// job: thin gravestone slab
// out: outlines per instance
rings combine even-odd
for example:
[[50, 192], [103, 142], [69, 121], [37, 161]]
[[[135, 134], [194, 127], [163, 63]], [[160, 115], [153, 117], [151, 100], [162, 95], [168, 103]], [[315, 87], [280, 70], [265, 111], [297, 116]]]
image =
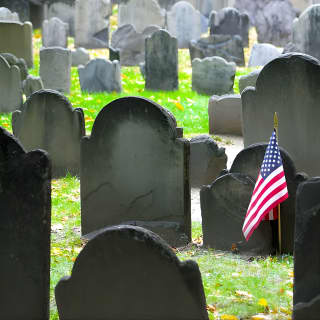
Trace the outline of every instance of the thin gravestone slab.
[[190, 190], [189, 183], [189, 141], [177, 137], [176, 119], [167, 110], [147, 99], [135, 97], [127, 97], [115, 100], [102, 109], [95, 120], [91, 136], [82, 138], [81, 149], [81, 220], [82, 234], [85, 235], [93, 231], [107, 226], [119, 224], [128, 224], [141, 226], [158, 233], [173, 246], [186, 244], [191, 238]]
[[0, 261], [1, 281], [0, 291], [1, 303], [0, 318], [5, 319], [38, 319], [49, 320], [50, 259], [50, 235], [51, 213], [51, 168], [48, 156], [44, 151], [37, 150], [27, 153], [17, 139], [0, 127]]
[[87, 244], [77, 257], [73, 267], [71, 277], [62, 278], [56, 287], [55, 293], [60, 320], [75, 319], [79, 320], [96, 319], [120, 319], [127, 320], [132, 319], [175, 320], [179, 319], [190, 320], [209, 320], [206, 308], [206, 303], [200, 270], [196, 262], [189, 260], [181, 262], [167, 243], [154, 233], [138, 227], [130, 226], [115, 226], [101, 231]]
[[58, 92], [51, 90], [39, 90], [31, 95], [20, 110], [15, 112], [12, 117], [12, 124], [14, 135], [19, 139], [26, 150], [42, 149], [47, 151], [52, 162], [52, 173], [53, 177], [60, 177], [64, 176], [68, 173], [79, 176], [80, 172], [80, 143], [81, 139], [85, 134], [85, 128], [84, 115], [81, 108], [73, 109], [68, 99]]
[[66, 48], [68, 47], [68, 43], [69, 25], [65, 23], [58, 18], [57, 17], [53, 17], [53, 18], [44, 21], [42, 27], [42, 43], [44, 47], [61, 47]]

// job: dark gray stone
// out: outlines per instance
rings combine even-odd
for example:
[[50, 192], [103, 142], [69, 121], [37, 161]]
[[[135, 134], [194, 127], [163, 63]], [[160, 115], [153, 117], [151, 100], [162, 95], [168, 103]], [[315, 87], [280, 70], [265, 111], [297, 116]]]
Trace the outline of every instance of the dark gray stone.
[[249, 20], [249, 16], [245, 13], [240, 13], [237, 9], [228, 7], [229, 8], [224, 8], [218, 12], [214, 11], [211, 13], [210, 18], [209, 27], [210, 25], [210, 34], [215, 35], [219, 34], [226, 35], [237, 35], [241, 36], [243, 46], [248, 47], [248, 42]]
[[132, 319], [175, 320], [179, 319], [192, 320], [196, 319], [203, 320], [209, 320], [206, 308], [206, 303], [200, 270], [196, 262], [189, 260], [181, 262], [170, 247], [159, 237], [155, 234], [142, 228], [130, 226], [116, 226], [102, 231], [86, 245], [77, 258], [70, 277], [62, 278], [56, 287], [55, 292], [60, 320], [73, 319], [81, 320], [90, 319]]
[[222, 170], [226, 169], [227, 157], [225, 153], [225, 148], [219, 148], [217, 144], [210, 136], [205, 135], [201, 135], [195, 137], [190, 140], [190, 183], [191, 187], [199, 187], [210, 184], [219, 176]]
[[30, 20], [32, 24], [34, 29], [38, 29], [41, 28], [43, 22], [45, 17], [45, 5], [43, 0], [31, 0], [29, 4], [30, 6]]
[[197, 40], [191, 40], [189, 44], [189, 49], [190, 53], [191, 61], [196, 58], [204, 59], [206, 57], [218, 56], [225, 59], [229, 62], [234, 62], [240, 66], [244, 66], [245, 62], [244, 57], [244, 52], [242, 42], [240, 36], [222, 35], [212, 35], [210, 36], [201, 38]]
[[120, 49], [114, 49], [113, 47], [109, 46], [109, 60], [112, 61], [116, 60], [120, 62]]
[[29, 68], [33, 68], [33, 58], [32, 35], [32, 24], [29, 22], [22, 23], [16, 22], [0, 22], [0, 52], [10, 53], [14, 55], [18, 58], [23, 58], [26, 62]]
[[82, 234], [87, 234], [95, 230], [108, 226], [118, 224], [130, 224], [144, 227], [157, 233], [174, 246], [179, 246], [188, 243], [191, 239], [190, 189], [189, 184], [189, 142], [184, 139], [177, 138], [176, 123], [172, 114], [158, 105], [144, 98], [132, 97], [116, 99], [100, 111], [95, 121], [91, 136], [82, 139], [81, 152], [81, 218]]
[[294, 270], [294, 292], [293, 301], [294, 305], [293, 312], [293, 316], [294, 320], [312, 319], [314, 320], [318, 318], [320, 309], [320, 276], [319, 272], [320, 264], [319, 258], [320, 246], [320, 240], [318, 227], [320, 222], [320, 204], [319, 200], [320, 184], [320, 178], [316, 177], [306, 181], [300, 185], [297, 191], [297, 202], [295, 231]]
[[25, 80], [27, 78], [28, 74], [28, 68], [26, 63], [24, 59], [22, 58], [18, 58], [12, 54], [10, 53], [0, 53], [0, 57], [1, 56], [6, 59], [10, 66], [16, 65], [19, 68], [20, 72], [21, 80]]
[[80, 140], [85, 134], [84, 114], [81, 108], [73, 109], [69, 101], [62, 95], [56, 91], [48, 90], [41, 90], [32, 94], [26, 101], [21, 110], [15, 112], [12, 117], [12, 124], [14, 135], [19, 139], [26, 150], [32, 150], [37, 148], [42, 149], [47, 151], [52, 162], [52, 173], [53, 177], [59, 177], [64, 176], [68, 173], [75, 175], [79, 175], [80, 161]]
[[69, 26], [67, 23], [65, 23], [58, 18], [54, 17], [49, 20], [45, 20], [43, 23], [42, 30], [42, 43], [44, 47], [56, 47], [54, 46], [60, 47], [67, 48], [68, 44], [68, 40]]
[[263, 66], [270, 62], [271, 61], [277, 58], [281, 55], [281, 51], [278, 48], [271, 44], [265, 43], [255, 43], [252, 48], [248, 64], [248, 67], [252, 67]]
[[34, 92], [40, 90], [44, 88], [43, 85], [41, 78], [29, 75], [23, 82], [23, 91], [26, 96], [27, 97], [28, 97]]
[[254, 87], [256, 86], [256, 82], [258, 77], [260, 73], [260, 70], [255, 70], [250, 73], [246, 75], [242, 76], [240, 76], [239, 81], [239, 92], [242, 93], [246, 87], [250, 87], [248, 86]]
[[299, 171], [303, 171], [312, 176], [316, 176], [320, 175], [320, 170], [318, 165], [319, 153], [320, 131], [317, 129], [319, 124], [320, 112], [319, 106], [320, 92], [317, 84], [320, 83], [320, 70], [319, 61], [309, 56], [301, 54], [287, 54], [275, 59], [263, 68], [257, 80], [256, 88], [249, 88], [242, 93], [243, 126], [244, 142], [244, 147], [256, 142], [268, 141], [273, 123], [274, 112], [278, 112], [279, 120], [279, 137], [280, 145], [284, 147], [290, 154]]
[[82, 48], [76, 48], [76, 49], [71, 51], [72, 57], [72, 66], [86, 65], [90, 60], [90, 56], [88, 51], [86, 49]]
[[5, 7], [11, 10], [11, 12], [15, 12], [18, 13], [20, 21], [30, 21], [30, 13], [29, 0], [0, 0], [0, 7]]
[[78, 71], [81, 90], [91, 93], [92, 92], [122, 92], [121, 73], [120, 64], [116, 60], [112, 62], [105, 59], [97, 58], [98, 59], [93, 59], [85, 66], [79, 66]]
[[178, 46], [177, 39], [173, 37], [165, 30], [160, 30], [153, 33], [150, 37], [146, 38], [145, 43], [145, 76], [146, 82], [145, 87], [149, 90], [158, 90], [169, 91], [178, 90]]
[[50, 236], [51, 214], [51, 176], [50, 163], [45, 152], [38, 150], [26, 153], [20, 143], [10, 134], [0, 127], [0, 210], [1, 214], [0, 233], [0, 246], [1, 274], [0, 278], [1, 314], [1, 319], [38, 319], [49, 320], [50, 259]]

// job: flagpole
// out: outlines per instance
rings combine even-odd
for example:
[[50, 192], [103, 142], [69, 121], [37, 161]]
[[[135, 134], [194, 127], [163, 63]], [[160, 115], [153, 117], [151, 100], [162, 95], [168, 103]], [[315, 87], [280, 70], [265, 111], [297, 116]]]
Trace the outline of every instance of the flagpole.
[[[282, 252], [282, 245], [281, 228], [281, 221], [280, 208], [280, 204], [277, 205], [278, 217], [278, 236], [279, 254], [283, 253]], [[274, 128], [275, 130], [278, 143], [279, 146], [278, 135], [278, 116], [276, 111], [274, 114]]]

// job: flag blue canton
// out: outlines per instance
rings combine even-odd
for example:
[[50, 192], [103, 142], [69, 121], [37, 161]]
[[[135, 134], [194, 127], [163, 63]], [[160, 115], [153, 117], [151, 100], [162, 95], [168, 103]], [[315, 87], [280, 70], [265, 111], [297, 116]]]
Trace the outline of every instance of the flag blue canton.
[[269, 144], [266, 150], [265, 156], [263, 161], [260, 173], [263, 178], [264, 179], [265, 179], [275, 170], [281, 166], [282, 166], [282, 162], [278, 145], [276, 137], [276, 133], [274, 130], [269, 143]]

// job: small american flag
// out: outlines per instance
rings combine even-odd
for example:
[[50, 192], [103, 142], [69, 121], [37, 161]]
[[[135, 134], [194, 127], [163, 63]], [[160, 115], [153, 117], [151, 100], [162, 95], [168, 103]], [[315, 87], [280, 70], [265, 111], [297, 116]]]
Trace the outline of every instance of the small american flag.
[[264, 218], [267, 220], [271, 220], [270, 214], [276, 213], [276, 206], [288, 198], [288, 191], [284, 172], [280, 153], [277, 142], [276, 135], [276, 131], [274, 130], [267, 148], [258, 178], [255, 185], [250, 203], [247, 212], [242, 230], [245, 238], [248, 241], [253, 232]]

